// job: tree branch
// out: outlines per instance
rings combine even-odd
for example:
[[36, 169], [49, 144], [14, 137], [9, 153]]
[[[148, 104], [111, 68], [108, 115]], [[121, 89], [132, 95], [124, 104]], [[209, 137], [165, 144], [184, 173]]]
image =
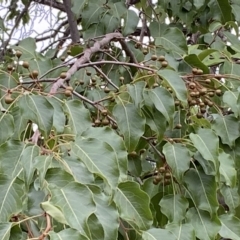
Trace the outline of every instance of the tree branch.
[[67, 75], [65, 79], [60, 79], [55, 83], [53, 85], [50, 91], [50, 94], [54, 94], [56, 93], [58, 88], [61, 87], [64, 82], [70, 79], [73, 74], [80, 69], [81, 65], [87, 62], [89, 62], [92, 55], [93, 54], [101, 50], [102, 47], [107, 44], [113, 39], [115, 38], [120, 39], [122, 38], [122, 34], [118, 33], [108, 33], [110, 34], [106, 34], [104, 38], [99, 41], [96, 41], [93, 46], [85, 50], [83, 56], [78, 59], [67, 72], [66, 75]]
[[50, 0], [33, 0], [34, 2], [45, 5], [51, 7], [55, 8], [64, 12], [66, 12], [65, 8], [63, 4], [59, 2]]
[[69, 0], [63, 0], [63, 1], [68, 18], [69, 28], [70, 28], [71, 38], [73, 43], [78, 43], [80, 40], [80, 36], [79, 31], [77, 26], [77, 22], [72, 11], [71, 10], [71, 1]]

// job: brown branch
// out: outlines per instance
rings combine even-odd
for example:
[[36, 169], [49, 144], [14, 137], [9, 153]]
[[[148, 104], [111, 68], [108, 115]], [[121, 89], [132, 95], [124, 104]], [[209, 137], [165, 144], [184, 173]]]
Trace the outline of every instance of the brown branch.
[[46, 236], [47, 236], [49, 231], [51, 230], [52, 226], [51, 225], [51, 221], [50, 217], [46, 212], [46, 218], [47, 224], [46, 228], [42, 234], [38, 239], [40, 240], [44, 240]]
[[129, 48], [126, 43], [123, 39], [120, 39], [119, 41], [122, 47], [122, 48], [126, 53], [126, 55], [130, 57], [130, 62], [137, 64], [138, 64], [138, 62], [135, 57], [131, 50]]
[[33, 0], [34, 2], [45, 5], [51, 7], [55, 8], [64, 12], [66, 12], [65, 9], [64, 5], [61, 3], [56, 1], [48, 0]]
[[102, 47], [107, 44], [113, 39], [120, 39], [122, 38], [122, 34], [118, 33], [108, 33], [110, 34], [106, 34], [104, 38], [99, 41], [96, 41], [93, 46], [85, 50], [83, 56], [78, 59], [67, 72], [66, 75], [67, 75], [65, 79], [60, 79], [55, 83], [53, 85], [50, 91], [50, 94], [54, 94], [58, 91], [57, 90], [65, 81], [70, 80], [71, 77], [84, 63], [89, 62], [92, 55], [93, 54], [101, 50]]
[[36, 42], [46, 40], [50, 38], [53, 38], [59, 33], [60, 29], [68, 23], [68, 20], [65, 20], [67, 21], [63, 21], [56, 29], [52, 29], [49, 31], [54, 31], [53, 33], [47, 36], [36, 38]]
[[72, 42], [74, 43], [78, 43], [80, 40], [80, 36], [77, 24], [77, 22], [72, 11], [71, 10], [71, 1], [69, 0], [63, 0], [63, 1], [65, 8], [67, 14], [68, 20], [71, 36]]
[[31, 3], [31, 1], [29, 1], [25, 6], [21, 13], [18, 15], [15, 21], [15, 24], [11, 30], [11, 31], [7, 40], [3, 42], [2, 46], [1, 47], [2, 51], [0, 53], [0, 62], [2, 61], [5, 54], [6, 48], [8, 45], [15, 30], [18, 26], [21, 20], [24, 15], [28, 10], [29, 7]]
[[107, 82], [117, 90], [119, 90], [118, 86], [115, 85], [111, 80], [112, 79], [109, 79], [107, 75], [104, 73], [103, 72], [101, 69], [96, 66], [93, 67], [96, 69], [97, 73], [98, 72], [105, 78]]

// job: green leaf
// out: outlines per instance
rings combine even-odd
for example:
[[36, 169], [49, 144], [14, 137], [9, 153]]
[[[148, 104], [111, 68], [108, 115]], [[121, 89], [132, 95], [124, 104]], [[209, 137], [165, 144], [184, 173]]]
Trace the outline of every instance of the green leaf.
[[192, 141], [194, 145], [201, 154], [205, 160], [210, 161], [214, 164], [215, 168], [218, 166], [218, 155], [219, 141], [216, 135], [209, 129], [200, 129], [198, 132], [198, 134], [193, 134], [192, 132], [189, 136]]
[[184, 178], [184, 182], [186, 183], [189, 194], [194, 203], [195, 206], [200, 209], [209, 212], [212, 217], [217, 211], [219, 205], [217, 199], [217, 185], [215, 181], [215, 177], [193, 169], [191, 169], [185, 174]]
[[59, 134], [63, 132], [66, 119], [65, 115], [63, 111], [62, 104], [54, 98], [52, 98], [48, 97], [47, 99], [53, 107], [54, 108], [53, 117], [53, 126], [56, 130], [56, 134], [57, 133]]
[[45, 183], [45, 178], [46, 172], [47, 172], [49, 167], [52, 162], [53, 156], [51, 155], [47, 155], [43, 156], [39, 156], [35, 157], [34, 162], [34, 170], [37, 169], [39, 174], [39, 180], [41, 187], [43, 187]]
[[104, 232], [103, 228], [96, 215], [94, 213], [90, 215], [90, 216], [87, 220], [87, 225], [86, 223], [85, 231], [91, 240], [104, 240]]
[[[93, 191], [94, 195], [94, 201], [96, 204], [96, 210], [95, 214], [100, 222], [104, 230], [104, 240], [108, 240], [117, 239], [119, 223], [119, 214], [116, 207], [114, 203], [109, 203], [110, 201], [109, 197], [108, 197], [101, 192], [101, 190], [97, 193]], [[107, 216], [106, 214], [107, 211]]]
[[166, 229], [173, 233], [174, 236], [175, 234], [176, 239], [181, 240], [196, 240], [195, 232], [193, 226], [189, 223], [180, 224], [174, 223], [169, 223], [171, 224], [167, 224]]
[[186, 211], [189, 205], [187, 199], [182, 196], [178, 195], [165, 195], [161, 200], [159, 204], [161, 208], [161, 212], [167, 216], [169, 222], [172, 223], [181, 223], [181, 222], [185, 217]]
[[128, 181], [129, 182], [124, 182], [119, 184], [114, 195], [114, 201], [119, 209], [120, 217], [127, 222], [133, 227], [136, 229], [145, 230], [146, 230], [151, 226], [152, 222], [152, 217], [149, 205], [150, 205], [150, 200], [147, 194], [141, 190], [139, 186], [136, 182], [132, 182]]
[[183, 55], [187, 53], [188, 47], [187, 49], [186, 39], [184, 35], [180, 29], [173, 27], [172, 28], [168, 28], [161, 37], [157, 37], [155, 42], [157, 46], [161, 46], [167, 51], [171, 51], [176, 53], [180, 55]]
[[54, 218], [59, 222], [63, 224], [68, 224], [67, 220], [65, 218], [64, 214], [59, 207], [54, 205], [53, 203], [49, 202], [42, 202], [41, 205], [42, 209], [52, 217]]
[[146, 84], [144, 83], [146, 82], [141, 81], [139, 82], [138, 82], [134, 84], [129, 84], [127, 85], [127, 89], [132, 99], [135, 104], [136, 108], [137, 107], [141, 106], [143, 99], [143, 92]]
[[32, 181], [33, 175], [35, 170], [33, 166], [34, 166], [34, 158], [40, 155], [40, 148], [37, 146], [29, 146], [25, 148], [21, 155], [21, 159], [20, 160], [23, 167], [24, 177], [25, 182], [28, 187]]
[[184, 82], [177, 72], [171, 70], [165, 69], [167, 70], [162, 70], [158, 71], [158, 75], [166, 81], [173, 90], [176, 95], [177, 98], [184, 103], [187, 103], [187, 90], [186, 86]]
[[228, 0], [211, 0], [208, 4], [209, 8], [210, 6], [211, 15], [214, 20], [218, 20], [222, 22], [224, 24], [229, 21], [232, 21], [232, 10]]
[[226, 204], [229, 208], [230, 213], [235, 214], [235, 210], [240, 204], [240, 197], [238, 193], [238, 189], [236, 187], [234, 188], [228, 187], [230, 186], [223, 185], [220, 190], [222, 195], [223, 195], [224, 199], [224, 200]]
[[169, 92], [164, 88], [160, 87], [155, 87], [157, 88], [152, 89], [147, 92], [149, 97], [152, 101], [154, 105], [159, 112], [163, 114], [170, 126], [172, 126], [175, 107], [173, 98]]
[[92, 126], [92, 121], [91, 123], [90, 115], [89, 111], [85, 108], [82, 102], [78, 100], [69, 100], [71, 101], [66, 101], [64, 106], [65, 112], [68, 116], [69, 117], [69, 121], [68, 123], [72, 130], [73, 130], [74, 134], [80, 134]]
[[[111, 146], [105, 142], [101, 141], [97, 139], [85, 139], [77, 138], [75, 142], [71, 144], [73, 153], [78, 157], [80, 161], [82, 161], [91, 173], [95, 173], [107, 182], [111, 187], [115, 187], [118, 184], [120, 176], [119, 163], [115, 152]], [[102, 158], [99, 157], [102, 156]]]
[[50, 132], [52, 128], [53, 120], [53, 114], [54, 110], [51, 104], [47, 101], [46, 97], [42, 96], [34, 95], [27, 94], [29, 95], [24, 95], [19, 99], [18, 104], [20, 105], [18, 105], [24, 118], [33, 122], [37, 124], [39, 129], [44, 133], [42, 134], [46, 137], [49, 136]]
[[61, 210], [61, 212], [64, 216], [69, 226], [76, 229], [80, 231], [80, 233], [84, 233], [83, 228], [86, 223], [88, 218], [95, 210], [95, 204], [93, 200], [93, 196], [90, 190], [85, 186], [79, 183], [72, 182], [62, 188], [60, 188], [55, 185], [49, 185], [50, 192], [51, 194], [51, 198], [50, 203]]
[[7, 141], [13, 134], [14, 132], [14, 119], [12, 115], [4, 113], [0, 113], [0, 132], [3, 134], [0, 134], [0, 145]]
[[144, 232], [143, 231], [142, 238], [144, 240], [161, 240], [165, 239], [170, 240], [176, 240], [176, 239], [172, 233], [164, 229], [157, 228], [153, 228], [148, 230]]
[[220, 151], [219, 156], [220, 167], [219, 170], [221, 177], [221, 182], [223, 182], [227, 185], [233, 188], [234, 187], [236, 186], [237, 176], [237, 172], [236, 172], [234, 159], [232, 158], [230, 154], [225, 153], [224, 151]]
[[7, 222], [9, 221], [11, 216], [15, 214], [17, 214], [22, 211], [23, 205], [23, 198], [25, 194], [23, 188], [23, 182], [18, 179], [14, 178], [10, 178], [6, 175], [0, 174], [0, 193], [1, 191], [0, 198], [0, 222]]
[[5, 223], [0, 223], [0, 239], [3, 240], [9, 240], [10, 236], [11, 226], [12, 228], [12, 223], [7, 222]]
[[69, 173], [61, 169], [57, 168], [49, 168], [46, 173], [45, 178], [46, 181], [50, 184], [54, 184], [61, 188], [66, 186], [68, 184], [72, 182], [74, 182], [74, 177]]
[[[104, 5], [104, 1], [102, 0], [100, 0], [96, 2], [90, 1], [88, 1], [88, 4], [86, 4], [80, 13], [82, 18], [82, 24], [83, 30], [84, 30], [88, 29], [90, 25], [94, 24], [99, 22], [100, 16], [105, 12]], [[77, 14], [79, 14], [78, 12]]]
[[240, 223], [240, 219], [232, 215], [226, 214], [220, 216], [220, 219], [222, 226], [219, 232], [220, 235], [224, 238], [229, 238], [233, 240], [240, 240], [240, 229], [239, 227]]
[[187, 149], [179, 143], [175, 143], [171, 144], [172, 143], [166, 143], [163, 147], [163, 152], [165, 156], [167, 162], [170, 167], [171, 167], [174, 177], [176, 177], [176, 178], [178, 182], [182, 182], [182, 179], [185, 172], [189, 169], [190, 161], [191, 157]]
[[104, 127], [100, 128], [91, 128], [86, 131], [82, 134], [83, 137], [94, 138], [95, 138], [110, 145], [114, 151], [115, 154], [117, 159], [117, 163], [119, 170], [119, 181], [123, 181], [127, 179], [127, 175], [126, 175], [128, 167], [127, 156], [127, 152], [123, 140], [115, 131], [108, 127]]
[[50, 231], [49, 234], [51, 240], [61, 240], [65, 239], [78, 240], [89, 240], [89, 238], [88, 238], [83, 235], [79, 233], [80, 232], [76, 230], [71, 228], [66, 228], [68, 229], [65, 229], [61, 231], [56, 233], [57, 232]]
[[196, 54], [191, 54], [189, 55], [185, 57], [184, 56], [184, 61], [185, 61], [192, 67], [196, 67], [203, 70], [203, 73], [208, 74], [209, 72], [209, 68], [204, 64], [202, 62], [198, 57]]
[[142, 109], [144, 115], [146, 119], [146, 125], [148, 125], [151, 129], [153, 131], [157, 134], [157, 138], [159, 142], [161, 142], [163, 138], [167, 127], [167, 123], [166, 119], [162, 113], [158, 111], [155, 111], [151, 112], [147, 107]]
[[73, 0], [71, 9], [77, 19], [83, 11], [84, 6], [87, 2], [87, 0], [82, 0], [84, 1], [74, 1]]
[[13, 46], [13, 48], [21, 51], [22, 52], [21, 59], [24, 59], [24, 61], [29, 61], [35, 59], [36, 59], [37, 56], [35, 51], [36, 49], [36, 43], [34, 38], [29, 38], [31, 37], [27, 38], [26, 38], [20, 41], [17, 47], [15, 46]]
[[191, 224], [192, 224], [193, 227], [195, 231], [196, 237], [202, 240], [215, 240], [218, 233], [221, 227], [221, 224], [219, 220], [216, 216], [210, 217], [208, 213], [204, 211], [195, 209], [196, 208], [190, 208], [187, 213], [187, 222]]
[[239, 96], [239, 92], [229, 91], [225, 91], [223, 95], [223, 102], [227, 104], [227, 106], [229, 106], [234, 113], [235, 117], [238, 117], [240, 113], [240, 110], [238, 105], [237, 102]]
[[123, 17], [124, 21], [124, 25], [122, 31], [123, 36], [126, 36], [134, 32], [138, 24], [139, 18], [136, 12], [132, 10], [128, 9], [125, 13]]
[[[115, 105], [114, 109], [113, 110], [113, 116], [114, 116], [116, 120], [121, 133], [123, 134], [125, 144], [129, 152], [130, 152], [134, 151], [137, 145], [140, 138], [143, 134], [144, 132], [146, 119], [142, 116], [140, 114], [138, 110], [135, 106], [135, 105], [130, 103], [125, 105], [122, 101], [120, 104]], [[137, 122], [138, 124], [135, 123]]]
[[[19, 175], [22, 170], [22, 165], [20, 161], [20, 157], [24, 148], [24, 146], [22, 142], [18, 141], [7, 141], [7, 142], [0, 146], [0, 168], [3, 173], [13, 178], [14, 178]], [[11, 161], [8, 160], [11, 159]]]
[[230, 147], [234, 146], [235, 142], [235, 141], [239, 136], [240, 132], [239, 131], [239, 123], [238, 119], [231, 115], [227, 115], [223, 116], [221, 115], [217, 115], [217, 116], [214, 120], [213, 125], [212, 123], [212, 128], [221, 139], [223, 143], [229, 145]]

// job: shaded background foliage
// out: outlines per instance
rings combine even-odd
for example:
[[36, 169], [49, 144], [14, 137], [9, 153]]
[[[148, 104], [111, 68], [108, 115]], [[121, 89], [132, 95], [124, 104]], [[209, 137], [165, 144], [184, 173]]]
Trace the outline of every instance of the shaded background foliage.
[[[0, 238], [4, 240], [13, 239], [102, 239], [107, 240], [120, 239], [170, 239], [188, 240], [193, 239], [240, 239], [239, 183], [240, 139], [239, 124], [240, 106], [239, 93], [240, 79], [239, 75], [240, 51], [239, 38], [240, 4], [238, 0], [221, 0], [131, 1], [109, 0], [61, 1], [35, 0], [9, 1], [1, 1], [6, 10], [0, 20], [0, 27], [2, 31], [0, 61], [0, 108]], [[33, 33], [32, 38], [21, 33], [18, 40], [13, 37], [24, 28], [29, 29], [34, 20], [33, 9], [44, 9], [43, 13], [54, 18], [49, 18], [50, 30]]]

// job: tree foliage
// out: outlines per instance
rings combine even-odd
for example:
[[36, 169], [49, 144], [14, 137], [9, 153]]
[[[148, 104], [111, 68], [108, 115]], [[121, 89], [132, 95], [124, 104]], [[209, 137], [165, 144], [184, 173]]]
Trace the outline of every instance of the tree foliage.
[[[240, 133], [239, 129], [240, 107], [240, 46], [239, 42], [240, 4], [238, 0], [186, 0], [164, 1], [134, 0], [130, 1], [116, 0], [52, 1], [22, 0], [0, 1], [8, 10], [0, 17], [0, 27], [2, 31], [0, 61], [0, 240], [20, 239], [133, 240], [195, 240], [240, 239], [240, 162]], [[22, 34], [16, 42], [14, 35], [32, 23], [37, 32], [38, 24], [32, 17], [32, 10], [41, 7], [57, 13], [53, 29], [28, 37]]]

